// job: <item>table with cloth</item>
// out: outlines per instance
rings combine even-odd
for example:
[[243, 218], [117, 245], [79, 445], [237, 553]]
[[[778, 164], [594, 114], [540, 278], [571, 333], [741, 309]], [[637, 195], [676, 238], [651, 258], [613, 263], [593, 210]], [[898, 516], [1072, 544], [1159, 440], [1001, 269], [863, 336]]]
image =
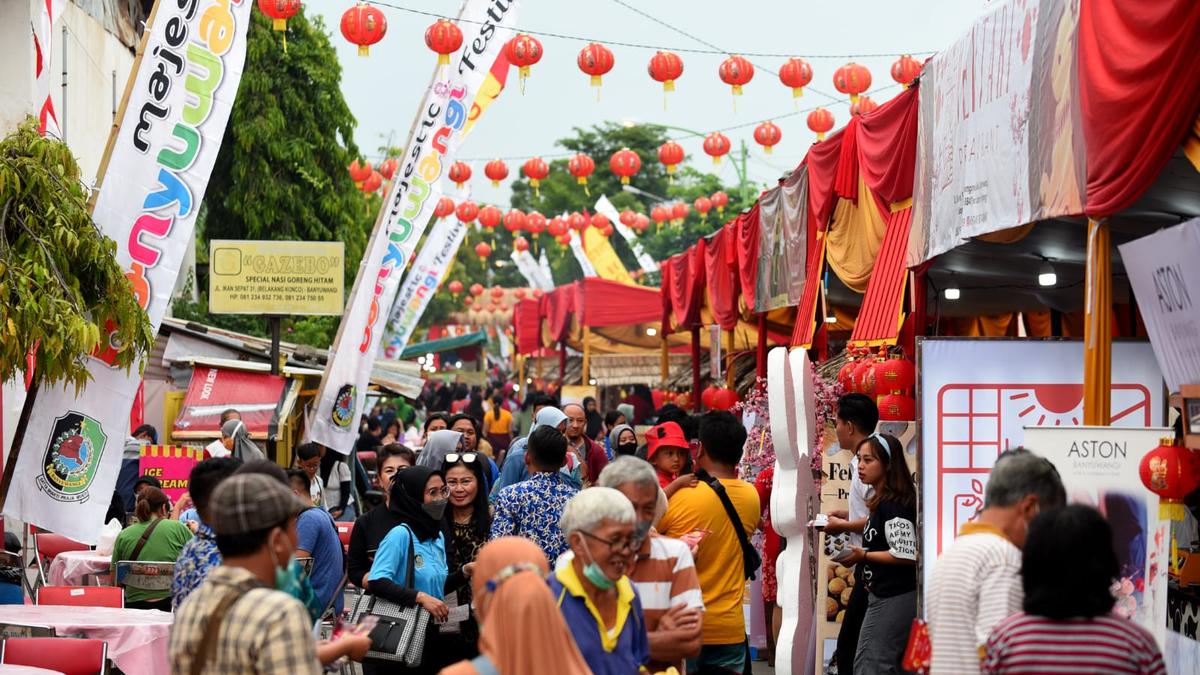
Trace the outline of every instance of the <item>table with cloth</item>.
[[57, 671], [43, 668], [29, 666], [0, 664], [0, 675], [62, 675], [61, 671]]
[[88, 585], [86, 576], [91, 575], [108, 575], [111, 571], [111, 554], [100, 554], [93, 550], [78, 550], [59, 553], [51, 562], [48, 572], [49, 585], [56, 585], [79, 586]]
[[170, 673], [168, 650], [169, 635], [173, 620], [172, 613], [156, 610], [150, 610], [42, 605], [2, 605], [0, 609], [0, 623], [45, 626], [53, 628], [57, 636], [76, 636], [104, 640], [107, 644], [108, 658], [125, 673]]

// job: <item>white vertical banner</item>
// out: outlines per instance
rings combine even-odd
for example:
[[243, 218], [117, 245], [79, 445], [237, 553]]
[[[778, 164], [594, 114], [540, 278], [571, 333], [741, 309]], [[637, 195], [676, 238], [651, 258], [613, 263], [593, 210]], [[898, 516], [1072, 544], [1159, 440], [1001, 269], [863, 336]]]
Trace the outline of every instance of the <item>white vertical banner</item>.
[[647, 272], [658, 270], [658, 266], [654, 259], [646, 253], [635, 233], [627, 226], [621, 222], [619, 213], [605, 195], [601, 195], [595, 204], [595, 210], [608, 218], [616, 230], [625, 240], [634, 254], [641, 269]]
[[548, 258], [545, 247], [543, 247], [539, 254], [537, 263], [542, 275], [542, 279], [547, 286], [544, 290], [551, 290], [556, 287], [553, 278], [552, 270]]
[[467, 233], [467, 225], [451, 216], [439, 219], [407, 274], [391, 311], [384, 340], [386, 358], [398, 359], [406, 346], [416, 326], [432, 298], [437, 292]]
[[597, 272], [585, 252], [582, 243], [582, 239], [578, 231], [573, 230], [569, 230], [570, 244], [570, 248], [582, 271], [585, 277], [594, 277], [598, 276]]
[[[199, 0], [187, 3], [160, 2], [145, 45], [92, 214], [98, 228], [117, 243], [116, 258], [132, 282], [135, 295], [156, 332], [167, 311], [215, 160], [228, 122], [244, 66], [251, 2], [233, 3], [221, 0]], [[71, 387], [55, 386], [40, 392], [28, 427], [5, 508], [4, 514], [86, 543], [95, 543], [115, 487], [132, 403], [141, 379], [136, 368], [128, 373], [109, 365], [116, 352], [103, 337], [103, 350], [88, 360], [92, 380], [77, 397]]]
[[36, 116], [39, 120], [39, 130], [41, 134], [59, 138], [63, 136], [50, 93], [50, 80], [49, 73], [54, 51], [53, 29], [65, 6], [67, 0], [39, 0], [38, 27], [33, 36], [35, 51], [35, 90], [34, 103], [37, 108]]
[[554, 290], [553, 280], [547, 276], [538, 262], [527, 250], [518, 252], [514, 250], [511, 256], [519, 271], [530, 287], [547, 291]]
[[402, 157], [406, 158], [384, 202], [385, 213], [368, 246], [320, 387], [316, 412], [307, 433], [309, 439], [348, 455], [358, 436], [358, 421], [366, 399], [366, 387], [375, 357], [379, 353], [388, 316], [400, 285], [400, 278], [426, 228], [440, 196], [439, 182], [451, 163], [461, 141], [465, 124], [490, 68], [506, 42], [512, 37], [520, 2], [512, 0], [505, 6], [498, 0], [465, 0], [458, 16], [464, 35], [464, 45], [448, 66], [438, 66], [435, 81], [423, 99], [414, 132]]

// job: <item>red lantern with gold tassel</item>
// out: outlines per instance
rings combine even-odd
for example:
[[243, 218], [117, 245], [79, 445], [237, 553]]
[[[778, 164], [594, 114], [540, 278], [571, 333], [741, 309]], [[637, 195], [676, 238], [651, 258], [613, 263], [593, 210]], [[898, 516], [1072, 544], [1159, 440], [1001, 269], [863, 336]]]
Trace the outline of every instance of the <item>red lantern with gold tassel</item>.
[[460, 294], [463, 290], [463, 285], [461, 281], [455, 280], [451, 280], [448, 285], [448, 289], [452, 294], [456, 295]]
[[743, 86], [751, 81], [754, 75], [754, 66], [743, 57], [736, 55], [731, 55], [720, 64], [718, 73], [721, 80], [731, 86], [733, 96], [740, 96], [743, 92]]
[[836, 70], [833, 79], [833, 84], [838, 91], [849, 96], [852, 103], [857, 101], [859, 96], [870, 88], [872, 77], [869, 70], [864, 66], [856, 63], [850, 62]]
[[777, 145], [781, 139], [781, 131], [778, 126], [770, 121], [765, 121], [757, 125], [753, 133], [754, 140], [759, 144], [763, 146], [765, 154], [772, 154], [772, 150], [773, 146]]
[[1166, 520], [1182, 520], [1186, 517], [1182, 500], [1200, 484], [1200, 465], [1194, 452], [1188, 448], [1175, 444], [1172, 438], [1162, 438], [1158, 446], [1147, 453], [1140, 462], [1139, 473], [1143, 483], [1147, 489], [1160, 497], [1160, 518]]
[[906, 394], [890, 393], [879, 398], [878, 403], [879, 419], [885, 421], [915, 421], [915, 400]]
[[549, 169], [547, 164], [541, 157], [533, 157], [525, 162], [521, 170], [529, 181], [534, 190], [536, 195], [540, 194], [540, 182], [548, 177]]
[[850, 105], [850, 115], [859, 115], [871, 112], [879, 107], [879, 104], [869, 97], [864, 95], [859, 97], [858, 100]]
[[487, 258], [491, 255], [492, 249], [490, 245], [481, 242], [475, 246], [474, 250], [476, 254], [480, 259], [482, 263], [486, 263]]
[[535, 241], [539, 235], [547, 230], [547, 220], [544, 215], [537, 211], [531, 211], [526, 215], [525, 222], [525, 229]]
[[671, 214], [673, 221], [677, 224], [681, 224], [686, 218], [690, 210], [687, 204], [681, 202], [677, 202], [671, 206]]
[[656, 224], [658, 230], [661, 230], [663, 223], [670, 219], [670, 210], [663, 206], [656, 206], [651, 209], [651, 218]]
[[455, 213], [455, 205], [452, 199], [448, 197], [441, 197], [436, 204], [433, 214], [434, 217], [440, 219], [451, 215]]
[[395, 172], [398, 168], [398, 161], [395, 159], [387, 159], [379, 164], [379, 171], [385, 180], [391, 180]]
[[503, 221], [504, 214], [500, 209], [494, 206], [488, 205], [479, 210], [478, 219], [481, 225], [488, 230], [492, 230]]
[[468, 200], [460, 203], [456, 209], [456, 214], [459, 221], [467, 225], [469, 225], [475, 221], [479, 214], [479, 207], [473, 202]]
[[385, 15], [377, 7], [360, 2], [343, 14], [340, 25], [341, 32], [348, 41], [358, 46], [358, 56], [369, 56], [369, 46], [378, 42], [385, 36], [387, 29], [387, 23]]
[[463, 34], [457, 25], [448, 19], [441, 18], [428, 27], [425, 33], [425, 42], [428, 48], [438, 54], [438, 65], [449, 65], [450, 60], [449, 56], [460, 48], [463, 42]]
[[526, 221], [526, 217], [524, 213], [518, 209], [513, 208], [504, 217], [504, 228], [511, 233], [515, 233], [520, 231], [525, 227]]
[[877, 391], [881, 393], [898, 392], [906, 392], [912, 389], [915, 383], [916, 370], [913, 362], [906, 359], [893, 357], [883, 361], [877, 364], [874, 372]]
[[891, 67], [891, 75], [893, 79], [907, 89], [920, 74], [923, 68], [922, 63], [916, 60], [910, 55], [905, 54], [898, 59]]
[[576, 178], [578, 184], [584, 187], [585, 193], [590, 196], [587, 186], [588, 178], [595, 170], [595, 162], [589, 155], [582, 153], [578, 153], [568, 161], [568, 170], [570, 174]]
[[531, 66], [539, 62], [543, 55], [543, 47], [539, 40], [525, 33], [519, 33], [507, 43], [504, 51], [510, 63], [518, 67], [521, 92], [524, 93], [525, 82], [529, 75]]
[[610, 168], [613, 174], [619, 176], [621, 184], [630, 184], [630, 178], [640, 170], [641, 165], [641, 161], [637, 153], [627, 148], [623, 148], [612, 155], [610, 159]]
[[706, 221], [707, 214], [712, 208], [712, 200], [702, 196], [695, 199], [693, 203], [693, 207], [697, 213], [699, 213], [702, 221]]
[[373, 168], [370, 162], [364, 162], [360, 163], [358, 160], [354, 160], [348, 167], [349, 174], [356, 186], [361, 189], [362, 185], [371, 175]]
[[685, 156], [684, 150], [679, 144], [674, 141], [668, 140], [659, 146], [657, 153], [660, 161], [665, 167], [669, 177], [669, 181], [673, 182], [673, 176], [677, 170], [677, 166], [684, 160]]
[[809, 129], [816, 133], [818, 142], [824, 140], [826, 133], [833, 129], [834, 123], [833, 115], [827, 109], [819, 107], [809, 113], [807, 117], [807, 125]]
[[523, 237], [517, 236], [513, 243], [513, 248], [515, 251], [522, 252], [528, 251], [530, 246], [528, 241]]
[[713, 164], [716, 165], [720, 163], [722, 157], [730, 151], [731, 147], [731, 141], [722, 133], [718, 132], [714, 132], [707, 135], [703, 143], [703, 148], [704, 152], [713, 158]]
[[258, 0], [258, 6], [261, 12], [272, 19], [272, 26], [275, 31], [281, 32], [286, 31], [286, 22], [300, 10], [302, 5], [300, 0]]
[[547, 230], [551, 237], [559, 238], [568, 233], [568, 226], [565, 220], [561, 217], [555, 216], [547, 223]]
[[470, 180], [472, 173], [470, 166], [462, 161], [453, 163], [448, 174], [449, 179], [456, 184], [457, 189], [462, 189], [465, 183]]
[[729, 201], [728, 195], [722, 191], [716, 191], [709, 197], [713, 205], [717, 210], [719, 216], [723, 216], [724, 209], [727, 205]]
[[507, 165], [501, 159], [496, 159], [486, 163], [484, 172], [486, 177], [491, 180], [493, 187], [499, 187], [501, 181], [505, 180], [509, 173]]
[[779, 78], [784, 85], [792, 89], [793, 98], [800, 98], [803, 94], [803, 88], [811, 82], [813, 75], [811, 67], [805, 59], [793, 57], [787, 60], [779, 70]]
[[[611, 50], [599, 43], [591, 43], [581, 50], [577, 58], [577, 62], [579, 69], [591, 77], [591, 86], [599, 88], [602, 83], [602, 76], [610, 71], [614, 65], [614, 58]], [[599, 99], [599, 89], [596, 97]]]
[[648, 71], [652, 79], [663, 84], [663, 92], [670, 92], [675, 90], [674, 82], [681, 76], [684, 68], [681, 58], [673, 52], [667, 51], [659, 51], [649, 60]]

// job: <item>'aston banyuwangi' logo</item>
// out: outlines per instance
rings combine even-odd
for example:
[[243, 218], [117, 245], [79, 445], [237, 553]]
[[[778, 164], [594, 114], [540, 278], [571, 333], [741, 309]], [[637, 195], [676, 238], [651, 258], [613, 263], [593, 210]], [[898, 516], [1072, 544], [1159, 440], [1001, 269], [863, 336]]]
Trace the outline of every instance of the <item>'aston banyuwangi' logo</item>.
[[345, 384], [339, 389], [332, 406], [331, 418], [334, 425], [341, 428], [345, 428], [349, 427], [353, 420], [357, 399], [357, 394], [356, 387], [351, 384]]
[[107, 438], [100, 423], [95, 419], [72, 411], [56, 419], [43, 460], [43, 470], [36, 480], [38, 488], [57, 501], [68, 502], [85, 502], [89, 497], [88, 490], [98, 468]]

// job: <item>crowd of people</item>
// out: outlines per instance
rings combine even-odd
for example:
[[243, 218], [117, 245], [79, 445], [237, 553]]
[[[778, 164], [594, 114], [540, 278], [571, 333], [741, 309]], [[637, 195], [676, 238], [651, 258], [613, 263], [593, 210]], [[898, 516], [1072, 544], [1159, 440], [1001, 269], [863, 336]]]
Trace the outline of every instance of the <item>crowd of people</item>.
[[[234, 410], [222, 424], [222, 447], [192, 470], [188, 495], [173, 505], [152, 477], [135, 477], [130, 488], [133, 522], [118, 536], [112, 558], [176, 562], [171, 591], [127, 594], [127, 606], [175, 610], [170, 650], [174, 672], [315, 673], [346, 658], [361, 662], [364, 674], [394, 672], [399, 666], [379, 651], [379, 633], [338, 625], [331, 640], [314, 640], [314, 626], [348, 617], [347, 589], [401, 608], [420, 608], [430, 619], [419, 665], [404, 672], [463, 674], [584, 673], [750, 673], [750, 652], [743, 609], [748, 578], [761, 574], [772, 647], [780, 624], [774, 563], [788, 542], [770, 527], [771, 470], [744, 477], [741, 461], [748, 434], [741, 418], [722, 410], [694, 416], [669, 404], [641, 419], [629, 402], [605, 415], [593, 399], [563, 404], [549, 392], [532, 392], [519, 403], [511, 389], [475, 390], [448, 386], [430, 390], [415, 406], [381, 403], [365, 418], [357, 448], [374, 456], [369, 465], [314, 444], [298, 446], [290, 470], [262, 458]], [[1163, 672], [1162, 656], [1148, 632], [1112, 612], [1117, 565], [1106, 520], [1091, 507], [1069, 505], [1055, 466], [1027, 449], [1003, 452], [991, 473], [982, 510], [934, 564], [923, 608], [932, 642], [931, 673], [1009, 673], [1098, 672]], [[854, 578], [830, 672], [898, 673], [917, 610], [917, 490], [899, 438], [878, 431], [879, 413], [870, 397], [848, 393], [838, 401], [835, 426], [839, 446], [854, 452], [847, 510], [826, 514], [825, 535], [848, 535], [846, 553], [838, 558]], [[345, 550], [336, 527], [354, 522]], [[141, 429], [129, 442], [150, 442], [155, 430]], [[759, 528], [766, 534], [758, 549], [751, 538]]]

